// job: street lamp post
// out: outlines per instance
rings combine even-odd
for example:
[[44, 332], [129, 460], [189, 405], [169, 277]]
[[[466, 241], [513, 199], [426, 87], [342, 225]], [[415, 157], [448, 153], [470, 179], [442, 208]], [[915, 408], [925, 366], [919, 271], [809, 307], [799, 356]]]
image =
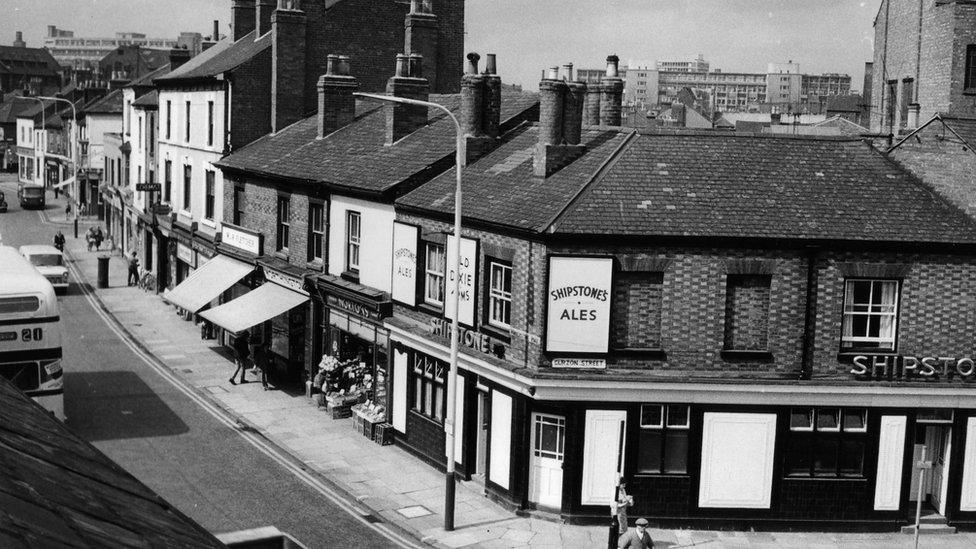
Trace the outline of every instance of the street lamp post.
[[78, 140], [77, 129], [77, 114], [75, 105], [73, 102], [63, 98], [44, 96], [39, 96], [35, 99], [67, 103], [71, 108], [72, 112], [71, 133], [71, 153], [70, 157], [72, 165], [72, 196], [71, 198], [74, 202], [73, 213], [74, 237], [78, 239], [78, 225], [79, 221], [78, 208], [80, 206], [79, 197], [78, 166], [77, 151]]
[[465, 160], [465, 140], [459, 121], [445, 106], [432, 102], [384, 95], [364, 93], [353, 93], [355, 97], [371, 100], [411, 105], [436, 109], [444, 112], [453, 123], [456, 131], [456, 181], [454, 226], [455, 246], [454, 253], [451, 259], [454, 272], [454, 276], [451, 282], [454, 299], [451, 305], [452, 309], [450, 364], [448, 374], [447, 403], [444, 422], [446, 453], [446, 473], [444, 527], [446, 531], [454, 531], [455, 492], [456, 488], [455, 465], [455, 421], [458, 355], [459, 349], [459, 281], [461, 237], [462, 177]]

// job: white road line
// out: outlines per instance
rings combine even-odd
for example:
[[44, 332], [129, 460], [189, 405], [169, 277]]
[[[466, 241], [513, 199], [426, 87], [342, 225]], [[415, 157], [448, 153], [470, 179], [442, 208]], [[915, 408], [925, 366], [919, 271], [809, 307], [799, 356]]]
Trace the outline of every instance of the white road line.
[[401, 548], [416, 549], [427, 547], [412, 540], [386, 525], [369, 522], [364, 513], [353, 506], [339, 493], [294, 463], [259, 436], [244, 429], [223, 410], [191, 389], [185, 382], [160, 364], [131, 341], [127, 335], [117, 326], [117, 321], [101, 308], [90, 289], [80, 282], [84, 279], [74, 264], [68, 261], [68, 266], [89, 303], [110, 329], [124, 342], [126, 346], [146, 364], [178, 390], [195, 402], [219, 422], [238, 433], [242, 438], [355, 519], [386, 538]]

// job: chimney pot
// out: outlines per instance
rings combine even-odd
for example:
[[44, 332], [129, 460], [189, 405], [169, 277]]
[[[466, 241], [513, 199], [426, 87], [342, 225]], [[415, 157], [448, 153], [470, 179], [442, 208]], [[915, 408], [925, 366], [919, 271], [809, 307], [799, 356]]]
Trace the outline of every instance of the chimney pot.
[[563, 73], [564, 73], [563, 77], [565, 81], [570, 82], [574, 81], [573, 74], [573, 67], [574, 67], [573, 63], [567, 63], [563, 65]]
[[492, 53], [486, 54], [486, 62], [485, 73], [491, 75], [497, 75], [496, 54]]
[[338, 70], [337, 65], [339, 60], [339, 56], [334, 54], [328, 54], [327, 57], [327, 66], [326, 75], [336, 75]]
[[548, 80], [559, 80], [559, 66], [554, 66], [549, 68], [546, 78]]
[[409, 76], [409, 59], [407, 55], [401, 54], [397, 54], [396, 58], [395, 71], [395, 76], [400, 78]]
[[[386, 106], [386, 144], [391, 145], [426, 125], [428, 121], [428, 109], [424, 106], [411, 105], [397, 103]], [[430, 91], [429, 82], [421, 77], [411, 77], [411, 66], [422, 62], [422, 58], [398, 54], [396, 60], [396, 75], [388, 80], [386, 88], [387, 94], [396, 97], [424, 101], [428, 100]]]
[[346, 56], [330, 55], [326, 57], [335, 70], [320, 77], [318, 83], [318, 138], [323, 137], [337, 130], [352, 121], [355, 115], [355, 99], [353, 94], [358, 88], [358, 84], [355, 78], [344, 74], [337, 74], [333, 72], [341, 72], [343, 64], [348, 68], [349, 58]]
[[409, 54], [409, 76], [413, 78], [423, 78], [423, 57], [418, 54]]
[[432, 13], [431, 0], [411, 0], [410, 14], [428, 14]]
[[478, 75], [478, 64], [480, 59], [480, 55], [474, 52], [470, 52], [472, 53], [467, 54], [468, 63], [466, 69], [465, 74], [474, 75]]
[[212, 41], [216, 43], [219, 39], [219, 21], [214, 19], [213, 24], [213, 30]]
[[618, 56], [614, 55], [607, 56], [607, 63], [606, 76], [609, 78], [617, 78], [619, 75], [618, 67], [619, 69], [619, 60]]
[[340, 75], [346, 76], [350, 75], [350, 57], [346, 55], [339, 55], [337, 67]]

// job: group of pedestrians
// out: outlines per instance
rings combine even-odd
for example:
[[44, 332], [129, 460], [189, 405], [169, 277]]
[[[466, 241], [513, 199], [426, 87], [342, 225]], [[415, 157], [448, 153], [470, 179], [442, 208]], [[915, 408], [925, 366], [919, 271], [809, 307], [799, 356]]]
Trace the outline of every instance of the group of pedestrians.
[[235, 361], [236, 367], [229, 381], [233, 386], [238, 383], [235, 378], [240, 371], [240, 384], [248, 383], [245, 376], [248, 369], [247, 365], [250, 358], [252, 369], [258, 370], [254, 373], [259, 376], [264, 390], [269, 390], [268, 377], [270, 366], [270, 352], [267, 341], [251, 340], [249, 332], [245, 330], [235, 338], [233, 347], [235, 354]]
[[608, 549], [650, 549], [654, 547], [653, 540], [647, 531], [648, 521], [644, 518], [638, 518], [635, 522], [635, 527], [632, 531], [628, 529], [628, 508], [634, 505], [634, 497], [627, 494], [625, 478], [621, 477], [617, 486], [614, 501], [611, 505], [611, 511], [612, 519], [609, 532]]
[[100, 226], [93, 226], [88, 229], [86, 236], [87, 248], [90, 253], [93, 248], [98, 252], [102, 243], [105, 238]]

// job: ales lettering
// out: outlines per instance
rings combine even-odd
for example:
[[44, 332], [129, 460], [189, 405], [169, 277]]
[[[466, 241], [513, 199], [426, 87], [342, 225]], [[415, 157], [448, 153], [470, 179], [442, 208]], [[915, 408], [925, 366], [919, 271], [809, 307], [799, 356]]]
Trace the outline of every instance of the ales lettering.
[[[604, 302], [608, 299], [608, 290], [590, 286], [578, 285], [559, 288], [550, 291], [550, 296], [554, 302], [564, 299], [583, 298], [591, 300], [596, 300]], [[570, 305], [564, 306], [559, 316], [559, 320], [582, 321], [596, 321], [598, 318], [598, 312], [595, 308], [581, 307], [574, 307]], [[582, 304], [578, 300], [577, 305]]]

